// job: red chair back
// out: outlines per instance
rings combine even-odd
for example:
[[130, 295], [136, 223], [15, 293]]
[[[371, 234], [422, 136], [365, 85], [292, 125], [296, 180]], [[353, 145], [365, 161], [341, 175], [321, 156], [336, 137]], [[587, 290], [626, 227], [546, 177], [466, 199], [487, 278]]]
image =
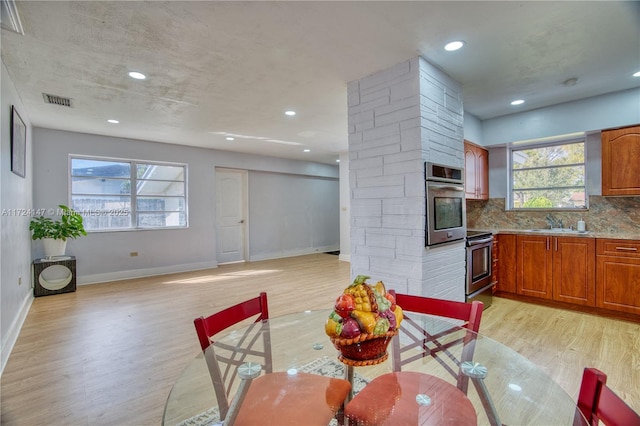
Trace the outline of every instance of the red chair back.
[[[479, 328], [483, 307], [483, 302], [465, 303], [404, 294], [398, 294], [390, 290], [404, 314], [399, 333], [392, 341], [393, 367], [394, 373], [389, 373], [377, 378], [367, 385], [345, 408], [345, 416], [356, 425], [365, 424], [408, 424], [407, 419], [422, 419], [425, 412], [421, 411], [415, 399], [416, 392], [406, 391], [415, 388], [415, 379], [431, 382], [439, 381], [447, 385], [439, 387], [438, 392], [444, 392], [447, 386], [457, 391], [461, 401], [467, 401], [467, 410], [461, 410], [460, 414], [468, 411], [469, 415], [456, 418], [458, 424], [468, 423], [477, 424], [476, 412], [466, 396], [468, 388], [469, 376], [465, 375], [461, 367], [464, 362], [472, 361], [475, 348], [476, 334]], [[456, 379], [457, 390], [446, 382], [429, 375], [410, 371], [402, 371], [403, 365], [406, 370], [411, 370], [411, 363], [416, 362], [424, 363], [426, 357], [431, 357]], [[391, 395], [392, 399], [387, 406], [372, 406], [368, 395], [380, 393], [386, 395], [390, 393], [390, 386], [384, 381], [392, 380], [397, 382], [399, 388], [403, 390], [399, 395]], [[444, 324], [440, 321], [434, 321], [411, 314], [412, 312], [459, 320], [463, 324]], [[491, 400], [483, 393], [479, 393], [486, 410], [491, 409]], [[490, 420], [491, 424], [500, 424], [495, 414]]]
[[203, 351], [211, 344], [211, 337], [226, 329], [231, 326], [256, 315], [260, 315], [256, 318], [255, 322], [269, 319], [267, 297], [266, 292], [262, 292], [258, 297], [239, 303], [207, 317], [200, 317], [195, 319], [194, 323], [201, 347]]
[[[267, 320], [269, 316], [268, 309], [267, 294], [263, 291], [259, 296], [242, 302], [206, 317], [199, 317], [194, 320], [195, 329], [211, 376], [220, 413], [220, 419], [224, 420], [230, 408], [229, 396], [238, 375], [238, 368], [250, 357], [254, 360], [259, 361], [266, 373], [272, 373], [272, 360], [269, 329]], [[222, 331], [256, 315], [255, 321], [247, 328], [235, 347], [218, 343], [215, 352], [212, 337]]]
[[[579, 393], [577, 406], [579, 411], [586, 419], [589, 424], [595, 426], [601, 422], [608, 426], [640, 426], [640, 416], [606, 385], [607, 375], [600, 370], [593, 368], [585, 368]], [[576, 414], [576, 419], [575, 424], [580, 424], [579, 414]]]
[[474, 332], [478, 332], [483, 310], [483, 303], [478, 301], [470, 303], [459, 302], [412, 295], [401, 294], [397, 294], [392, 290], [389, 291], [396, 297], [396, 303], [405, 311], [422, 313], [465, 321], [464, 327]]
[[[463, 362], [472, 360], [475, 347], [475, 334], [479, 330], [484, 304], [479, 301], [468, 303], [404, 294], [398, 294], [393, 290], [389, 290], [395, 297], [397, 305], [401, 307], [405, 313], [414, 312], [463, 321], [460, 325], [470, 331], [461, 338], [449, 339], [443, 344], [443, 338], [458, 330], [458, 326], [454, 325], [450, 328], [436, 332], [430, 332], [422, 328], [421, 324], [414, 321], [406, 314], [400, 332], [410, 343], [401, 345], [400, 335], [393, 339], [392, 345], [393, 363], [393, 371], [401, 371], [403, 366], [426, 356], [430, 356], [437, 360], [451, 375], [457, 378], [458, 388], [466, 394], [468, 386], [468, 377], [460, 371], [460, 366]], [[462, 345], [462, 352], [460, 357], [456, 358], [448, 349], [458, 345]]]

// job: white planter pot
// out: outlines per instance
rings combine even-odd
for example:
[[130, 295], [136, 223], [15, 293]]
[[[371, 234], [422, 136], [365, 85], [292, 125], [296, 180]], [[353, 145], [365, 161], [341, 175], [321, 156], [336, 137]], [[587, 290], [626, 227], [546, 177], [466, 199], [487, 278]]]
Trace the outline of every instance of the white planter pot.
[[47, 238], [43, 238], [44, 253], [46, 257], [51, 257], [64, 256], [65, 254], [67, 241], [63, 240]]

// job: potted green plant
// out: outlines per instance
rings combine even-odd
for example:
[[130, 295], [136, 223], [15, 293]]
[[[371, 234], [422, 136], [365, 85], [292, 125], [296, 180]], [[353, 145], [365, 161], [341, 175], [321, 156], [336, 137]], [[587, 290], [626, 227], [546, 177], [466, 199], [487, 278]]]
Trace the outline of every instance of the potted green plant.
[[53, 220], [52, 218], [43, 216], [31, 219], [29, 228], [32, 233], [32, 240], [42, 239], [43, 241], [45, 256], [50, 257], [57, 256], [61, 256], [65, 254], [67, 239], [69, 238], [74, 239], [83, 235], [87, 235], [83, 225], [83, 219], [81, 215], [68, 207], [64, 205], [58, 205], [62, 213], [60, 220]]

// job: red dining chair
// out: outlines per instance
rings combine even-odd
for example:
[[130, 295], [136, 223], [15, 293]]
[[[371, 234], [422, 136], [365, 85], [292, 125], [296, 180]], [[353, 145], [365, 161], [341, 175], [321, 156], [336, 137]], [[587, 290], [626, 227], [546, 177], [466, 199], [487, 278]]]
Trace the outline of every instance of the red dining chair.
[[[226, 426], [263, 424], [268, 420], [280, 425], [294, 424], [327, 425], [336, 414], [340, 414], [351, 387], [349, 381], [305, 373], [273, 372], [267, 294], [263, 292], [257, 297], [237, 304], [207, 317], [195, 318], [194, 324], [213, 384], [221, 419]], [[212, 340], [213, 336], [236, 324], [254, 319], [234, 341], [234, 345]]]
[[[479, 329], [484, 303], [477, 301], [466, 303], [397, 293], [390, 291], [405, 314], [398, 336], [394, 337], [391, 344], [393, 364], [394, 377], [400, 388], [407, 390], [416, 389], [416, 380], [435, 381], [436, 377], [422, 374], [427, 379], [420, 379], [420, 376], [406, 374], [401, 370], [411, 370], [411, 363], [429, 356], [439, 362], [456, 380], [456, 386], [464, 398], [460, 398], [460, 411], [471, 405], [468, 399], [462, 403], [466, 396], [469, 377], [460, 369], [463, 362], [472, 360], [475, 346], [475, 334]], [[377, 389], [379, 378], [375, 378], [345, 406], [345, 415], [352, 424], [399, 424], [407, 419], [421, 419], [432, 415], [416, 401], [416, 393], [411, 391], [401, 392], [393, 402], [395, 409], [385, 408], [384, 421], [381, 421], [380, 414], [367, 400], [384, 389]], [[440, 330], [430, 332], [411, 316], [410, 312], [432, 315], [460, 321]], [[462, 345], [461, 355], [456, 355], [451, 349], [458, 345]], [[459, 327], [465, 328], [469, 331], [460, 336]], [[468, 417], [468, 422], [473, 423], [477, 419]], [[499, 425], [499, 419], [491, 422]], [[443, 385], [440, 391], [447, 391]], [[403, 419], [396, 417], [402, 413]], [[439, 421], [451, 421], [443, 418]], [[463, 420], [457, 419], [457, 424]], [[491, 401], [487, 398], [487, 405]]]
[[586, 419], [589, 425], [596, 426], [601, 422], [608, 426], [640, 426], [640, 415], [630, 407], [615, 393], [606, 385], [607, 375], [600, 370], [593, 368], [585, 368], [583, 374], [577, 405], [578, 410], [574, 424], [583, 424], [582, 415]]

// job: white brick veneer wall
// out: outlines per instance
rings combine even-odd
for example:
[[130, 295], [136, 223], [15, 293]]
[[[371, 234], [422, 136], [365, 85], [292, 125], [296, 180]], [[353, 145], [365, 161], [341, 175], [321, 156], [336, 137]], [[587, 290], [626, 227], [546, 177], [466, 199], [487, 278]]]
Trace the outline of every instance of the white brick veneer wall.
[[349, 174], [351, 197], [351, 276], [366, 274], [401, 292], [464, 301], [465, 263], [465, 248], [462, 242], [426, 249], [425, 244], [425, 197], [424, 162], [429, 161], [459, 167], [463, 166], [463, 115], [461, 86], [422, 58], [417, 57], [348, 84], [349, 142]]

